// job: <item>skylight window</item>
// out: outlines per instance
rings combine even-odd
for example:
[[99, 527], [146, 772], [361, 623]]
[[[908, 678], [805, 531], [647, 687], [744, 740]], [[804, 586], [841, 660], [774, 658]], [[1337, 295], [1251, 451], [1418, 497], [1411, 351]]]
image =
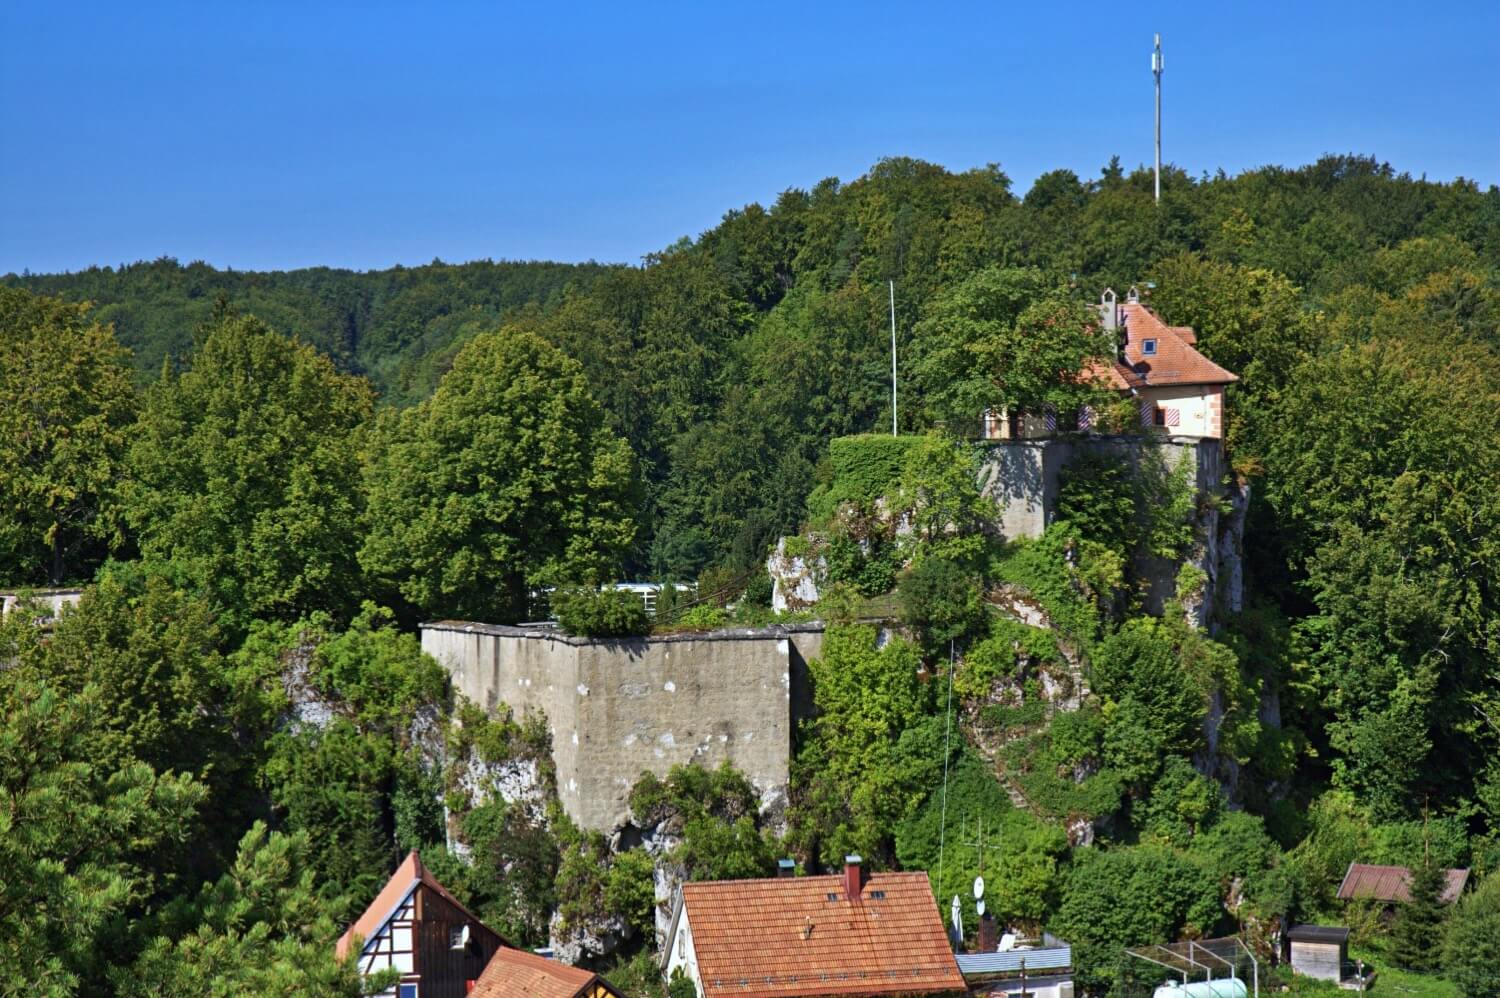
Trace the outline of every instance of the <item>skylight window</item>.
[[1153, 338], [1143, 339], [1142, 348], [1142, 354], [1145, 356], [1154, 356], [1157, 352], [1157, 340]]

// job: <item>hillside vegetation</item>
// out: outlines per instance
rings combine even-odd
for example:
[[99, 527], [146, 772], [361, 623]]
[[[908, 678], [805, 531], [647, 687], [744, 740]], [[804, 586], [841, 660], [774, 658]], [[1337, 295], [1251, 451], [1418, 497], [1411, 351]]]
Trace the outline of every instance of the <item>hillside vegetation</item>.
[[[232, 273], [166, 261], [66, 275], [8, 276], [0, 290], [0, 579], [15, 585], [97, 581], [46, 642], [21, 614], [0, 629], [0, 787], [14, 804], [0, 841], [1, 965], [55, 993], [146, 993], [214, 974], [244, 991], [358, 993], [326, 946], [411, 846], [469, 904], [515, 941], [560, 940], [648, 963], [658, 861], [692, 878], [767, 874], [785, 853], [814, 871], [855, 850], [881, 865], [928, 870], [947, 893], [982, 867], [1006, 920], [1071, 939], [1089, 990], [1126, 992], [1123, 944], [1240, 930], [1260, 946], [1288, 919], [1354, 919], [1360, 944], [1415, 972], [1443, 971], [1470, 997], [1495, 991], [1494, 971], [1470, 955], [1495, 925], [1500, 811], [1500, 189], [1413, 179], [1366, 157], [1330, 157], [1308, 166], [1196, 178], [1169, 169], [1157, 207], [1148, 172], [1046, 173], [1020, 198], [997, 167], [959, 174], [906, 158], [728, 213], [719, 225], [630, 267], [473, 263], [371, 272]], [[570, 614], [627, 630], [640, 624], [586, 592], [621, 576], [693, 582], [737, 608], [694, 607], [695, 620], [765, 619], [765, 557], [783, 535], [800, 554], [825, 556], [835, 584], [818, 610], [832, 625], [813, 675], [819, 715], [800, 737], [785, 823], [760, 815], [741, 775], [686, 769], [636, 785], [632, 816], [668, 847], [656, 857], [573, 827], [556, 803], [544, 724], [456, 704], [409, 632], [418, 618], [530, 619], [543, 588], [560, 586]], [[1178, 602], [1148, 614], [1140, 565], [1183, 560], [1211, 494], [1097, 461], [1070, 472], [1059, 522], [1037, 540], [999, 543], [975, 484], [971, 419], [983, 405], [1077, 404], [1093, 390], [1057, 373], [1101, 348], [1088, 303], [1135, 285], [1167, 322], [1194, 327], [1202, 353], [1241, 376], [1228, 396], [1229, 484], [1247, 491], [1245, 608], [1193, 629]], [[1480, 888], [1421, 933], [1343, 908], [1332, 896], [1349, 861], [1473, 866]], [[896, 282], [901, 438], [861, 436], [890, 428], [888, 287]], [[890, 641], [858, 622], [873, 601], [901, 618]], [[997, 844], [968, 845], [981, 816]], [[1178, 600], [1203, 582], [1184, 570]]]

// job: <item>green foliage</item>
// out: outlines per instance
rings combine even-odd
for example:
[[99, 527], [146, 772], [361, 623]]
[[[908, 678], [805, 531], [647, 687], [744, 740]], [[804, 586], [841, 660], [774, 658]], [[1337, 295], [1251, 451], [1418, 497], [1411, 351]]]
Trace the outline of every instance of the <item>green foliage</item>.
[[1446, 909], [1439, 899], [1446, 885], [1446, 872], [1444, 868], [1429, 860], [1413, 867], [1409, 887], [1410, 899], [1398, 908], [1391, 929], [1389, 952], [1399, 966], [1412, 971], [1427, 972], [1437, 969], [1441, 949]]
[[94, 758], [108, 705], [93, 686], [67, 694], [23, 667], [0, 669], [0, 796], [8, 803], [0, 813], [0, 907], [7, 915], [0, 923], [0, 963], [14, 979], [49, 994], [71, 994], [97, 975], [118, 929], [116, 919], [136, 917], [153, 888], [141, 861], [155, 849], [178, 842], [187, 834], [207, 793], [190, 775], [158, 774], [147, 764], [127, 757], [103, 766]]
[[1073, 945], [1078, 978], [1088, 987], [1107, 987], [1124, 966], [1123, 947], [1169, 942], [1183, 935], [1210, 934], [1220, 917], [1219, 889], [1210, 872], [1189, 857], [1156, 844], [1100, 850], [1090, 849], [1076, 852], [1065, 883], [1061, 904], [1048, 927]]
[[171, 567], [186, 582], [212, 595], [228, 619], [243, 627], [254, 617], [289, 619], [317, 610], [352, 612], [359, 575], [355, 557], [362, 531], [357, 432], [370, 415], [374, 395], [363, 380], [342, 375], [312, 348], [276, 334], [257, 320], [226, 315], [204, 334], [189, 370], [179, 375], [169, 371], [147, 392], [129, 455], [128, 520], [137, 533], [143, 556]]
[[939, 557], [930, 557], [917, 563], [902, 578], [898, 595], [902, 622], [921, 633], [925, 649], [932, 655], [946, 648], [950, 642], [961, 638], [975, 630], [985, 621], [979, 581], [955, 562]]
[[697, 987], [689, 977], [679, 968], [673, 974], [667, 989], [667, 998], [697, 998]]
[[591, 586], [557, 589], [550, 596], [551, 607], [562, 629], [569, 634], [587, 637], [629, 637], [647, 634], [651, 629], [651, 619], [640, 596], [632, 592], [610, 588], [601, 589]]
[[1478, 998], [1500, 992], [1500, 878], [1490, 876], [1468, 895], [1459, 901], [1450, 920], [1443, 949], [1443, 974], [1456, 984], [1464, 998]]
[[87, 577], [92, 567], [123, 542], [123, 505], [119, 493], [129, 429], [137, 404], [129, 373], [129, 352], [115, 340], [112, 329], [88, 318], [89, 307], [0, 286], [0, 341], [5, 344], [5, 361], [0, 366], [0, 511], [0, 580], [13, 584], [48, 582], [52, 585]]
[[926, 438], [913, 436], [893, 436], [873, 433], [836, 438], [829, 441], [826, 462], [819, 468], [820, 484], [808, 497], [807, 506], [810, 519], [816, 523], [830, 518], [842, 504], [851, 503], [861, 510], [870, 511], [876, 500], [893, 494], [911, 454]]
[[[946, 804], [948, 819], [941, 866], [938, 861], [943, 799], [934, 791], [917, 811], [896, 830], [896, 855], [904, 869], [927, 869], [940, 903], [957, 892], [965, 905], [965, 924], [974, 926], [976, 917], [970, 892], [960, 889], [981, 874], [985, 877], [987, 905], [1003, 923], [1037, 929], [1052, 908], [1059, 867], [1067, 852], [1067, 839], [1061, 829], [1015, 808], [992, 772], [974, 753], [965, 751], [956, 760], [950, 774]], [[982, 821], [986, 845], [982, 855], [978, 847]]]
[[890, 853], [889, 834], [919, 805], [942, 772], [943, 718], [934, 715], [933, 689], [919, 673], [921, 661], [917, 648], [897, 637], [878, 647], [875, 628], [837, 625], [826, 632], [821, 657], [809, 663], [818, 715], [802, 732], [801, 747], [793, 766], [794, 803], [788, 818], [791, 839], [804, 853], [836, 867], [846, 854], [857, 853], [876, 862]]
[[928, 305], [913, 333], [919, 352], [915, 368], [926, 414], [958, 433], [967, 433], [985, 410], [1003, 411], [1038, 410], [1047, 405], [1070, 412], [1103, 396], [1101, 389], [1077, 375], [1090, 360], [1113, 355], [1111, 339], [1088, 308], [1049, 286], [1050, 282], [1038, 270], [988, 268], [940, 292]]
[[980, 495], [978, 483], [979, 455], [975, 449], [937, 434], [930, 434], [911, 450], [903, 468], [893, 505], [909, 518], [911, 533], [904, 541], [912, 562], [918, 562], [929, 557], [964, 562], [975, 562], [986, 548], [982, 533], [994, 518], [994, 504]]
[[356, 997], [393, 982], [393, 972], [383, 972], [363, 980], [354, 961], [335, 963], [332, 950], [340, 929], [324, 908], [308, 858], [308, 835], [269, 834], [264, 824], [257, 822], [243, 837], [232, 869], [173, 914], [172, 921], [187, 922], [187, 931], [154, 937], [134, 964], [111, 973], [119, 995], [135, 998], [156, 995], [210, 995], [225, 998], [246, 994], [311, 994]]
[[376, 431], [377, 450], [367, 470], [370, 533], [359, 556], [364, 567], [420, 613], [497, 621], [523, 620], [531, 588], [568, 579], [609, 577], [635, 534], [631, 513], [633, 470], [628, 444], [604, 427], [579, 365], [534, 335], [508, 330], [475, 338], [458, 355], [433, 396], [407, 412], [386, 414]]

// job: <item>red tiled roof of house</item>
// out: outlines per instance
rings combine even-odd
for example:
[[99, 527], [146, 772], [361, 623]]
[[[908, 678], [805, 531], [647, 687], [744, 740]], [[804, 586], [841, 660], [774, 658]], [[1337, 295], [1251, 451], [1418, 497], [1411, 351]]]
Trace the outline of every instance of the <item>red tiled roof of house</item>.
[[[1209, 360], [1195, 349], [1196, 335], [1186, 327], [1169, 327], [1142, 304], [1129, 303], [1118, 306], [1125, 333], [1125, 341], [1121, 361], [1138, 383], [1145, 386], [1207, 384], [1227, 384], [1239, 380], [1237, 376]], [[1154, 340], [1156, 344], [1154, 355], [1143, 352], [1146, 340]]]
[[840, 875], [694, 883], [684, 884], [682, 898], [706, 996], [773, 996], [935, 994], [964, 991], [964, 982], [951, 951], [926, 873], [874, 873], [867, 878], [857, 901], [850, 901]]
[[461, 911], [476, 924], [484, 924], [470, 912], [434, 877], [425, 869], [416, 850], [412, 850], [364, 912], [337, 941], [335, 948], [336, 958], [344, 959], [354, 938], [368, 940], [382, 926], [416, 883], [423, 883]]
[[[1365, 899], [1404, 903], [1410, 901], [1411, 870], [1406, 867], [1351, 863], [1336, 895], [1342, 900]], [[1439, 899], [1443, 903], [1452, 903], [1461, 895], [1469, 876], [1469, 869], [1447, 869], [1445, 873], [1445, 885]]]
[[471, 998], [506, 998], [523, 995], [539, 998], [578, 998], [589, 993], [597, 982], [617, 996], [617, 991], [596, 973], [518, 949], [503, 947], [496, 951], [470, 993]]

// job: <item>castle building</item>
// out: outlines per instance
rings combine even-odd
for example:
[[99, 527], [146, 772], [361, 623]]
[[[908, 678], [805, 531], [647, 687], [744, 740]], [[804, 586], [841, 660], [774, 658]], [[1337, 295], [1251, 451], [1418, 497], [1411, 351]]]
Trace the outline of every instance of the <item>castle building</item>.
[[[1140, 301], [1138, 293], [1133, 287], [1122, 304], [1111, 289], [1104, 292], [1098, 307], [1104, 329], [1116, 335], [1117, 349], [1114, 358], [1093, 362], [1083, 373], [1135, 402], [1142, 427], [1172, 436], [1223, 439], [1224, 430], [1224, 397], [1226, 387], [1239, 378], [1210, 360], [1196, 349], [1196, 334], [1191, 327], [1168, 325]], [[1088, 430], [1098, 426], [1098, 414], [1086, 410], [1076, 414], [1022, 412], [1013, 416], [992, 411], [984, 414], [982, 437], [995, 440], [1047, 438], [1062, 429]]]

